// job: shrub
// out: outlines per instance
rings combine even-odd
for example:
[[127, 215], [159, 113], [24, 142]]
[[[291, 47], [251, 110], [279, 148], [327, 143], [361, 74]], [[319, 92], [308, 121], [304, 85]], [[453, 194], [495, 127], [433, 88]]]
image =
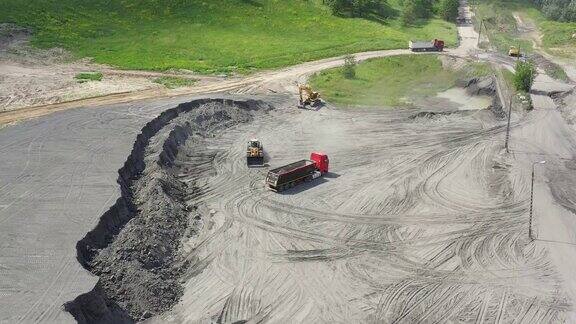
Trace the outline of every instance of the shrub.
[[343, 72], [343, 76], [347, 79], [354, 79], [356, 75], [356, 65], [357, 63], [354, 56], [350, 55], [346, 55], [344, 59], [345, 63], [344, 62]]
[[400, 18], [403, 26], [407, 26], [413, 23], [414, 23], [417, 18], [414, 5], [412, 1], [405, 1], [405, 4]]
[[103, 74], [100, 72], [83, 72], [76, 74], [75, 79], [76, 79], [80, 82], [95, 81], [101, 81], [103, 77]]
[[401, 17], [401, 21], [404, 26], [407, 26], [414, 23], [418, 19], [424, 18], [422, 19], [430, 18], [432, 15], [434, 10], [433, 6], [434, 2], [433, 0], [403, 0], [403, 9]]
[[153, 82], [160, 84], [164, 86], [169, 89], [174, 89], [176, 88], [189, 86], [193, 85], [196, 81], [196, 80], [185, 78], [168, 76], [164, 76], [162, 77], [156, 78]]
[[454, 21], [458, 17], [458, 13], [459, 1], [457, 0], [440, 0], [440, 4], [439, 13], [444, 20], [449, 21]]
[[388, 8], [387, 2], [384, 0], [325, 0], [324, 2], [329, 6], [331, 10], [334, 15], [342, 16], [355, 17], [368, 17], [373, 14], [377, 15], [381, 17], [386, 17], [390, 15]]
[[515, 68], [515, 72], [513, 80], [514, 85], [517, 91], [529, 92], [532, 86], [534, 79], [536, 75], [536, 71], [533, 64], [529, 62], [517, 61]]

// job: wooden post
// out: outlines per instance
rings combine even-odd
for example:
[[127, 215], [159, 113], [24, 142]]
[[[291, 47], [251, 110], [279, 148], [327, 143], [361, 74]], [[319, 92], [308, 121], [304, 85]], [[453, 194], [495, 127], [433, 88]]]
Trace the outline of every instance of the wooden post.
[[510, 97], [509, 104], [508, 117], [507, 124], [507, 128], [505, 142], [505, 148], [507, 153], [509, 153], [509, 147], [510, 129], [511, 117], [512, 101], [512, 97]]
[[479, 29], [477, 43], [477, 47], [479, 47], [481, 35], [482, 26], [484, 22], [483, 18], [482, 20], [481, 18], [481, 23]]

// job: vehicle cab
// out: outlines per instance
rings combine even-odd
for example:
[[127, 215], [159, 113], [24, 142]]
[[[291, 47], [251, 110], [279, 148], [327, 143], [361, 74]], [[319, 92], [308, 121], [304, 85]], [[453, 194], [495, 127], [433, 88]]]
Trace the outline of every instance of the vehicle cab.
[[310, 160], [314, 161], [318, 170], [319, 171], [323, 174], [327, 173], [329, 170], [329, 160], [328, 155], [322, 152], [313, 152], [312, 154], [311, 152]]

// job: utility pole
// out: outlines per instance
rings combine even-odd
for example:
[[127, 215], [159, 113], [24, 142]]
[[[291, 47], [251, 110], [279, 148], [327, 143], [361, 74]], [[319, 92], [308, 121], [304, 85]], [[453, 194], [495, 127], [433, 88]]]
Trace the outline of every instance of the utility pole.
[[505, 148], [507, 153], [509, 153], [509, 145], [510, 131], [511, 117], [512, 101], [512, 97], [510, 97], [509, 102], [508, 118], [507, 123], [507, 128], [505, 142]]
[[532, 163], [531, 184], [531, 193], [530, 204], [529, 217], [529, 221], [528, 236], [531, 241], [534, 241], [532, 230], [533, 216], [533, 205], [534, 191], [535, 171], [535, 165], [538, 164], [544, 164], [547, 162], [545, 161], [538, 161]]
[[481, 19], [481, 23], [479, 29], [477, 43], [477, 47], [479, 47], [481, 35], [482, 26], [484, 23], [484, 19]]

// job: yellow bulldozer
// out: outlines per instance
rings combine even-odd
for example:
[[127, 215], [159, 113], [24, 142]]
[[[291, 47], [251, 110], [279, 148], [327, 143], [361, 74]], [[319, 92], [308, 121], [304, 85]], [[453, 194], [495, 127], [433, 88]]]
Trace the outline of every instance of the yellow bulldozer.
[[514, 57], [520, 57], [521, 55], [519, 48], [515, 46], [510, 46], [508, 53], [509, 56]]
[[250, 166], [262, 166], [264, 163], [264, 154], [262, 142], [257, 139], [252, 139], [248, 141], [247, 150], [247, 165]]
[[300, 108], [304, 108], [307, 106], [316, 106], [320, 104], [321, 102], [320, 95], [318, 92], [314, 92], [310, 86], [311, 85], [305, 84], [307, 85], [298, 85], [299, 95], [299, 103], [298, 107]]

